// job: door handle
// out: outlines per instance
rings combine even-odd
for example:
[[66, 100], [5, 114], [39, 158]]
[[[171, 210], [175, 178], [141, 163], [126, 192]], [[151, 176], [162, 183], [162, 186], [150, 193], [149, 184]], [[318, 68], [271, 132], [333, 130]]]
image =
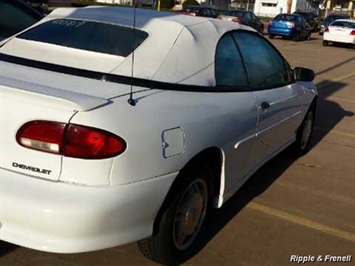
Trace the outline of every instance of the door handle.
[[267, 102], [265, 101], [261, 103], [261, 109], [268, 109], [270, 106], [271, 105]]

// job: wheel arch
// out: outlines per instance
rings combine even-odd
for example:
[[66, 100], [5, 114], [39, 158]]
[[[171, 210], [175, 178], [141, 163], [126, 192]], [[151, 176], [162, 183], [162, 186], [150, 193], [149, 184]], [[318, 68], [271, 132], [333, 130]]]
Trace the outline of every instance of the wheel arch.
[[216, 197], [220, 191], [222, 181], [223, 157], [223, 152], [220, 148], [216, 147], [210, 147], [200, 152], [188, 161], [175, 179], [168, 192], [155, 218], [153, 226], [153, 235], [157, 233], [159, 229], [159, 222], [163, 215], [165, 210], [168, 206], [174, 196], [175, 188], [179, 186], [182, 181], [184, 177], [184, 172], [188, 169], [195, 166], [197, 164], [202, 163], [206, 165], [210, 168], [213, 177], [212, 182], [212, 197]]

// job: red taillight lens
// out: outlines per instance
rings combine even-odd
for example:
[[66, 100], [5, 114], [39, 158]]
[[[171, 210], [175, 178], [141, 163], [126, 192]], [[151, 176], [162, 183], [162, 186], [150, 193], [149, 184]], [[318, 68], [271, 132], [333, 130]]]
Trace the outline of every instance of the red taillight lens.
[[324, 32], [329, 32], [329, 28], [327, 26], [324, 30]]
[[58, 154], [62, 153], [62, 146], [64, 133], [66, 125], [62, 123], [51, 122], [45, 121], [33, 121], [23, 125], [18, 131], [16, 137], [17, 142], [22, 146], [32, 149], [52, 153]]
[[241, 19], [238, 17], [234, 18], [231, 20], [236, 23], [240, 23], [239, 24], [241, 23]]
[[287, 27], [290, 28], [294, 28], [295, 27], [295, 23], [293, 22], [287, 22]]
[[112, 157], [122, 153], [126, 148], [126, 144], [124, 140], [117, 136], [109, 132], [83, 126], [75, 125], [70, 124], [67, 129], [64, 148], [63, 155], [69, 157], [91, 159], [99, 159]]
[[352, 30], [350, 33], [350, 35], [355, 36], [355, 30]]
[[121, 138], [109, 132], [89, 127], [72, 124], [68, 124], [45, 121], [33, 121], [23, 125], [18, 131], [16, 137], [18, 144], [27, 148], [50, 153], [61, 154], [67, 157], [70, 157], [86, 159], [102, 159], [116, 156], [124, 152], [126, 148], [126, 142]]

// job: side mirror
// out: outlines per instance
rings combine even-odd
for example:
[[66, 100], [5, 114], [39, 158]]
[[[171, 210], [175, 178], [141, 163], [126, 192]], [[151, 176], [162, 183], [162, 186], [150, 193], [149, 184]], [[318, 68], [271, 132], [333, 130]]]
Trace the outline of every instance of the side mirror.
[[294, 73], [296, 81], [301, 81], [310, 82], [314, 80], [315, 76], [316, 76], [314, 71], [310, 69], [301, 67], [297, 67], [294, 69]]

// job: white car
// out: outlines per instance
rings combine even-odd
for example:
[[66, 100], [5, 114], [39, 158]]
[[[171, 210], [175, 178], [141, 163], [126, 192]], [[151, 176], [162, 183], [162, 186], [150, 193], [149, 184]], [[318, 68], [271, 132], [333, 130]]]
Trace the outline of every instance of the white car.
[[219, 208], [235, 193], [258, 168], [291, 144], [298, 153], [307, 152], [313, 127], [318, 95], [312, 70], [304, 68], [292, 69], [282, 55], [263, 37], [249, 27], [219, 20], [138, 9], [109, 7], [89, 7], [76, 9], [57, 9], [35, 25], [11, 38], [0, 46], [0, 123], [0, 239], [33, 249], [61, 253], [75, 253], [102, 249], [136, 241], [144, 254], [155, 261], [166, 264], [185, 261], [196, 252], [211, 207]]
[[337, 43], [352, 44], [354, 49], [355, 49], [355, 20], [345, 19], [338, 19], [333, 22], [327, 27], [324, 29], [323, 40], [323, 46], [328, 46], [330, 42], [331, 43]]

